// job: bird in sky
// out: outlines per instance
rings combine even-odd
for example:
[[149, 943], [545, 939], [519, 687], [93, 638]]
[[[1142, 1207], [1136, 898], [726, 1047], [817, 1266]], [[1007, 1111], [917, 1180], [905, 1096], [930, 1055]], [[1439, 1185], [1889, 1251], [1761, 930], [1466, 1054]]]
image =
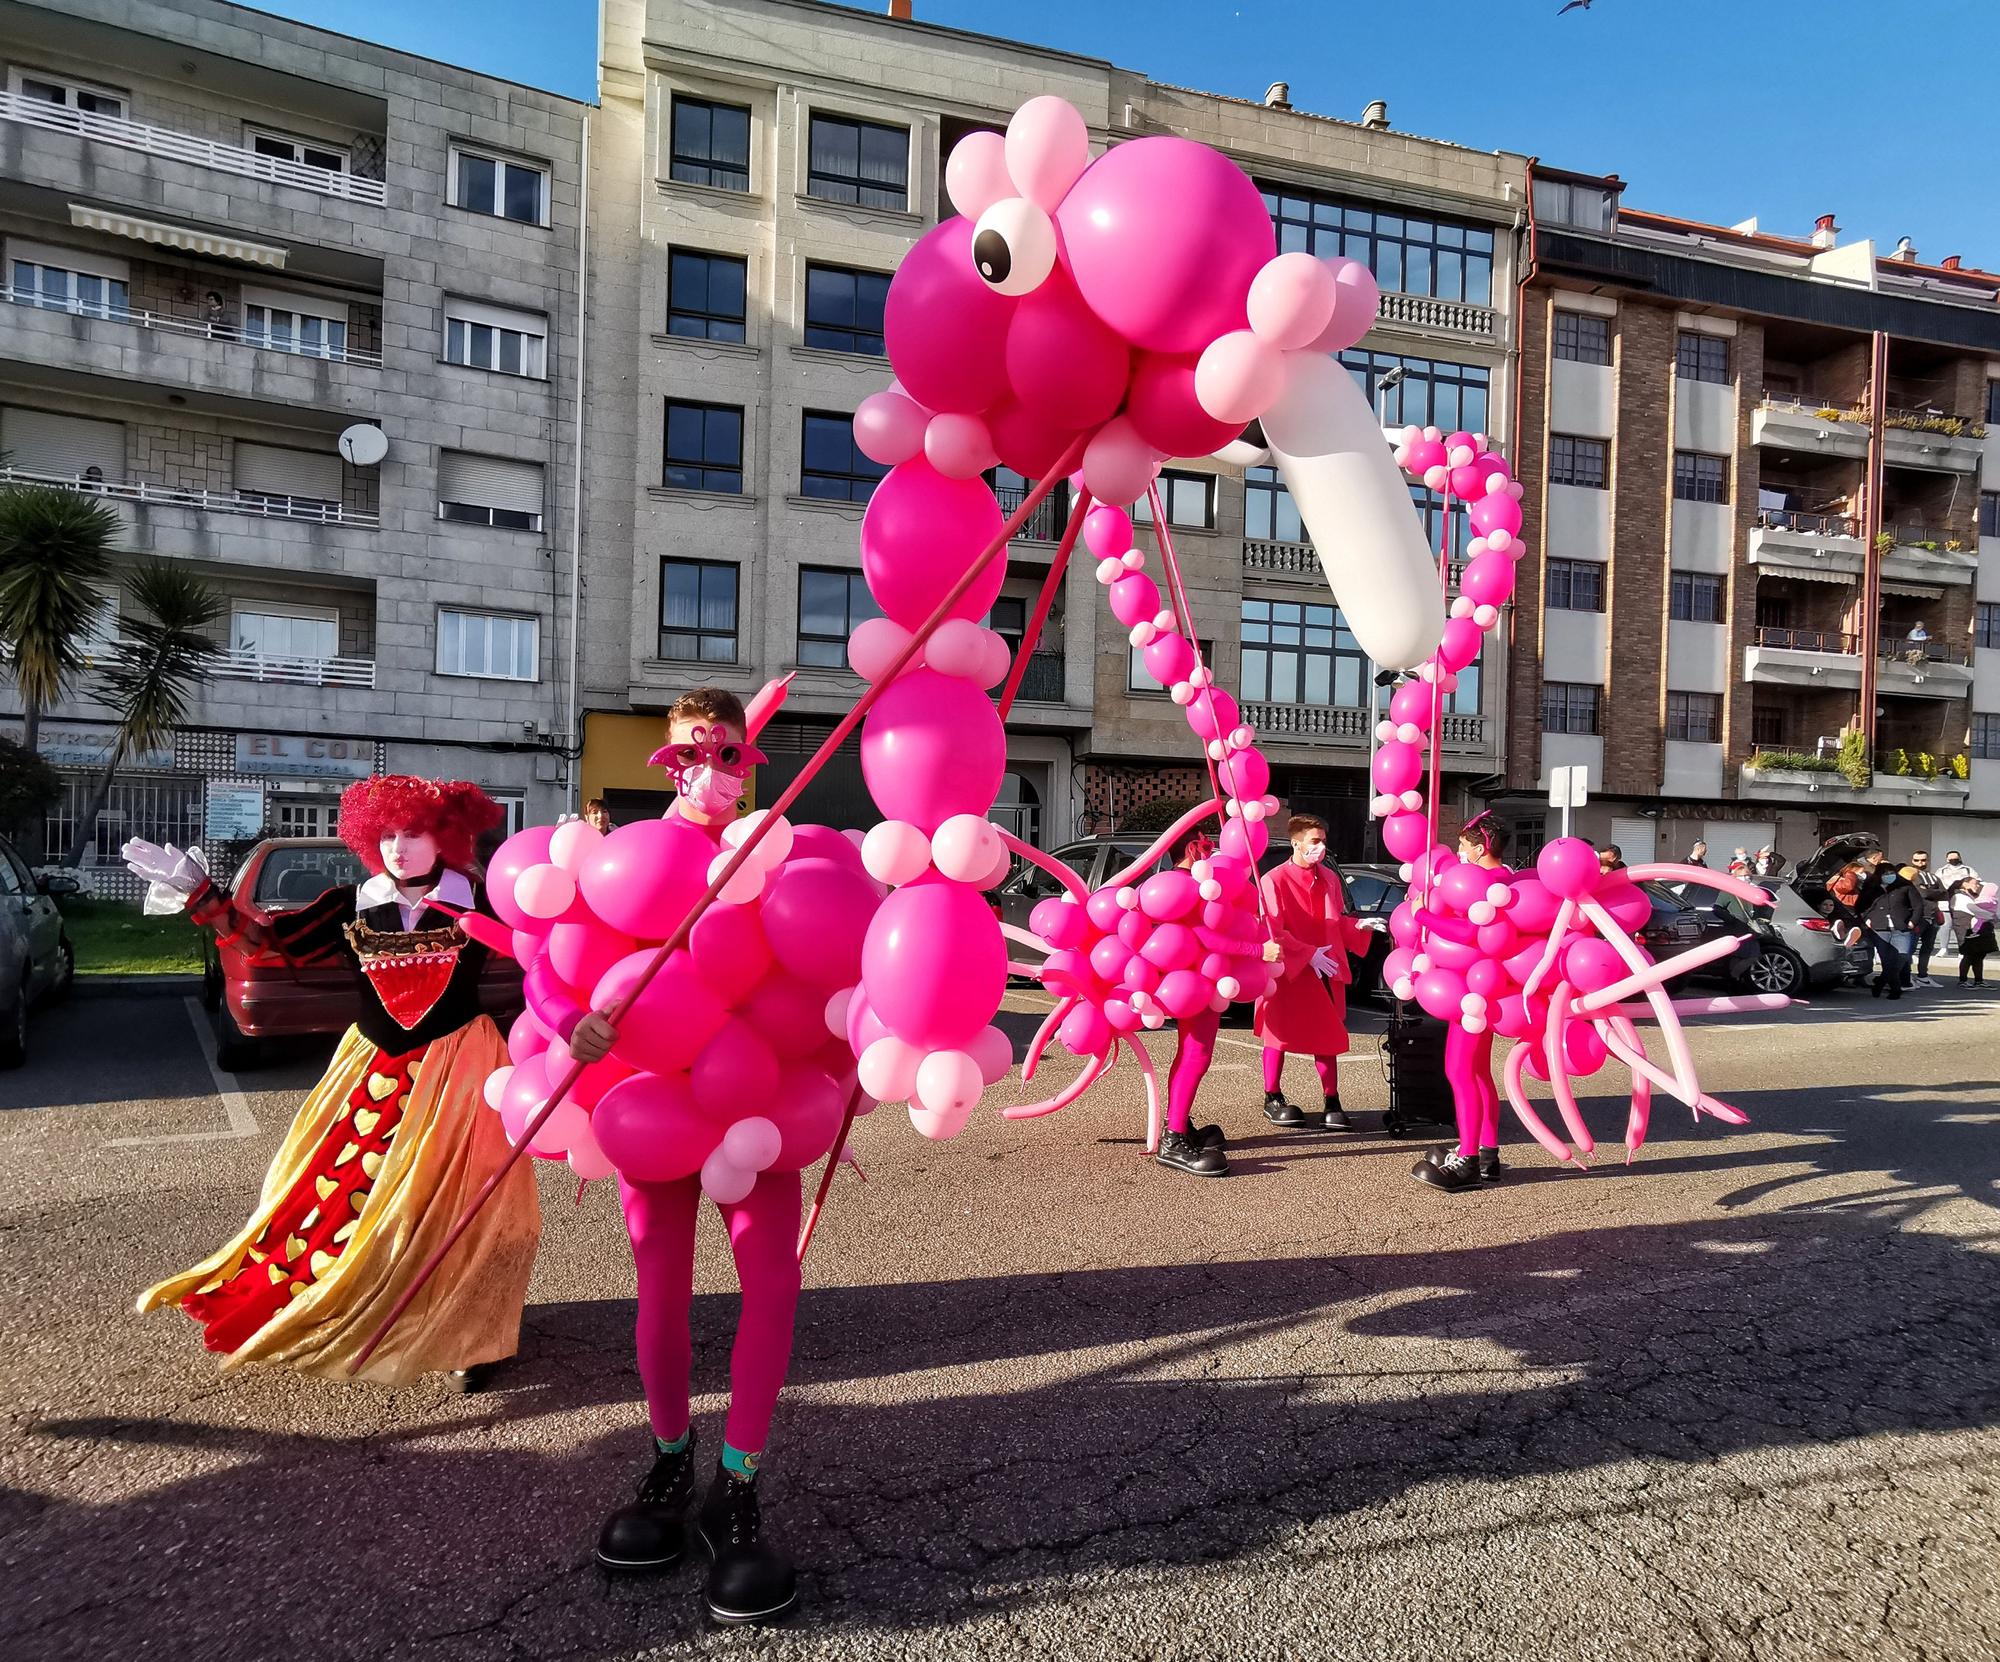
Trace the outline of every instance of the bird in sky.
[[1589, 9], [1594, 0], [1568, 0], [1568, 3], [1559, 8], [1558, 17], [1570, 11], [1580, 9]]

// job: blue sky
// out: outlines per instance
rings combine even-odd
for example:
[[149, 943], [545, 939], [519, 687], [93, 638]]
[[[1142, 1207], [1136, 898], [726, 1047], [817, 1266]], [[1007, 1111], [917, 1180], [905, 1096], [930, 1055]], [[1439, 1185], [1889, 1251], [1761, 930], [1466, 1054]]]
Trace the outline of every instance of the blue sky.
[[[1756, 215], [1766, 230], [1802, 235], [1820, 213], [1835, 212], [1847, 237], [1874, 235], [1886, 251], [1907, 234], [1927, 261], [1955, 253], [1989, 270], [2000, 269], [2000, 116], [1980, 81], [2000, 59], [2000, 6], [1987, 0], [1956, 6], [1877, 0], [1594, 0], [1589, 10], [1556, 15], [1561, 0], [1490, 0], [1486, 7], [1336, 0], [915, 0], [919, 18], [1111, 59], [1160, 80], [1253, 98], [1284, 78], [1299, 109], [1352, 118], [1373, 98], [1386, 98], [1396, 127], [1483, 149], [1511, 148], [1575, 170], [1621, 173], [1632, 205], [1728, 224]], [[595, 0], [261, 0], [265, 9], [584, 98], [594, 91]], [[1483, 14], [1470, 46], [1427, 41], [1416, 29], [1424, 19]]]

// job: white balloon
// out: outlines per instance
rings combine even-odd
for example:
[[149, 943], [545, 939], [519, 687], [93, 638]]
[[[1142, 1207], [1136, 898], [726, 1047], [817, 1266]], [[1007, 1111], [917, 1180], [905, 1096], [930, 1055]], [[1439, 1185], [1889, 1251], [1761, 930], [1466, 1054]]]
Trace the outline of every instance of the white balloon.
[[604, 834], [588, 822], [579, 818], [565, 822], [557, 827], [551, 839], [550, 856], [552, 862], [575, 876], [579, 872], [584, 862], [603, 842]]
[[[751, 854], [750, 860], [763, 867], [769, 868], [783, 863], [791, 851], [794, 843], [794, 832], [789, 820], [779, 816]], [[731, 849], [739, 847], [748, 839], [755, 828], [770, 817], [770, 810], [756, 810], [729, 823], [722, 833], [722, 842]]]

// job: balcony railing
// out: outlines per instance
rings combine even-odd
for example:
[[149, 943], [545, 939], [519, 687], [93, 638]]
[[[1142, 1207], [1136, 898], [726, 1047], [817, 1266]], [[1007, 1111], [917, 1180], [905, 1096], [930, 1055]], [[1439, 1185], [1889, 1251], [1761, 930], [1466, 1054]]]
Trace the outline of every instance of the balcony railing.
[[1907, 524], [1896, 524], [1884, 528], [1896, 548], [1908, 551], [1927, 552], [1945, 551], [1954, 552], [1966, 552], [1967, 538], [1963, 528], [1947, 532], [1941, 528]]
[[1806, 415], [1834, 423], [1843, 422], [1858, 424], [1865, 428], [1870, 420], [1867, 405], [1858, 403], [1844, 403], [1823, 399], [1809, 393], [1795, 395], [1768, 394], [1759, 401], [1762, 408]]
[[1985, 424], [1972, 417], [1933, 407], [1919, 408], [1890, 408], [1885, 411], [1884, 424], [1886, 428], [1934, 434], [1950, 438], [1983, 439], [1988, 431]]
[[1390, 292], [1381, 295], [1379, 317], [1383, 322], [1446, 330], [1468, 335], [1491, 338], [1497, 333], [1497, 312], [1488, 307], [1429, 297]]
[[256, 332], [250, 332], [227, 322], [204, 322], [75, 297], [50, 297], [33, 288], [9, 286], [0, 287], [0, 298], [20, 306], [72, 316], [120, 322], [179, 335], [247, 346], [294, 356], [350, 363], [369, 368], [380, 368], [383, 361], [381, 353], [349, 348], [309, 347]]
[[[233, 648], [210, 653], [204, 661], [209, 673], [219, 679], [324, 687], [374, 688], [376, 681], [375, 663], [369, 659], [268, 654], [251, 649]], [[121, 640], [109, 643], [117, 649], [130, 649], [134, 643]]]
[[0, 485], [17, 484], [47, 486], [110, 499], [215, 512], [374, 528], [380, 525], [379, 512], [349, 509], [337, 502], [251, 493], [181, 490], [144, 482], [107, 481], [42, 473], [0, 464]]
[[1483, 745], [1486, 741], [1486, 718], [1479, 714], [1444, 714], [1440, 722], [1440, 734], [1444, 745]]
[[1365, 708], [1283, 703], [1246, 703], [1241, 707], [1246, 720], [1261, 734], [1269, 737], [1319, 739], [1342, 738], [1365, 739], [1368, 731], [1368, 713]]
[[1064, 656], [1060, 647], [1050, 650], [1037, 650], [1030, 654], [1017, 696], [1020, 701], [1035, 703], [1063, 703], [1065, 696]]
[[1760, 647], [1819, 653], [1852, 655], [1858, 650], [1856, 635], [1836, 630], [1783, 627], [1757, 627], [1753, 644]]
[[[1244, 570], [1287, 576], [1298, 576], [1316, 579], [1323, 578], [1323, 568], [1312, 544], [1262, 539], [1249, 539], [1244, 542], [1243, 565]], [[1459, 586], [1466, 562], [1460, 558], [1448, 562], [1448, 584], [1454, 590]]]
[[1861, 535], [1859, 521], [1852, 515], [1784, 509], [1759, 509], [1754, 525], [1759, 529], [1784, 531], [1809, 536], [1857, 538]]
[[[1059, 486], [1038, 504], [1020, 530], [1015, 540], [1024, 541], [1059, 542], [1066, 528], [1069, 509], [1066, 490]], [[1027, 491], [1021, 487], [1000, 486], [995, 488], [995, 495], [1004, 516], [1010, 517], [1026, 500]]]
[[386, 187], [382, 180], [363, 179], [344, 171], [326, 169], [134, 121], [76, 110], [15, 92], [0, 92], [0, 118], [46, 129], [77, 134], [91, 140], [242, 176], [300, 188], [320, 194], [380, 205], [386, 201]]
[[1915, 668], [1928, 663], [1967, 666], [1971, 660], [1965, 648], [1933, 640], [1917, 641], [1893, 637], [1893, 630], [1884, 630], [1884, 638], [1879, 642], [1878, 654], [1881, 660], [1907, 663]]

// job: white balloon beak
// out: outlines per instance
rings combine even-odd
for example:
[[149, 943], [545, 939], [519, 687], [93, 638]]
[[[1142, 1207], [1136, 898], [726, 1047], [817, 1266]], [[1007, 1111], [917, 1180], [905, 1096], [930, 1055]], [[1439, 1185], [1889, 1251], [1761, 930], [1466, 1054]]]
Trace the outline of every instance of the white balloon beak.
[[1409, 669], [1436, 651], [1446, 619], [1434, 551], [1429, 549], [1405, 479], [1385, 437], [1348, 372], [1330, 355], [1288, 353], [1288, 385], [1261, 420], [1271, 462], [1279, 468], [1339, 606], [1358, 643], [1381, 668]]

